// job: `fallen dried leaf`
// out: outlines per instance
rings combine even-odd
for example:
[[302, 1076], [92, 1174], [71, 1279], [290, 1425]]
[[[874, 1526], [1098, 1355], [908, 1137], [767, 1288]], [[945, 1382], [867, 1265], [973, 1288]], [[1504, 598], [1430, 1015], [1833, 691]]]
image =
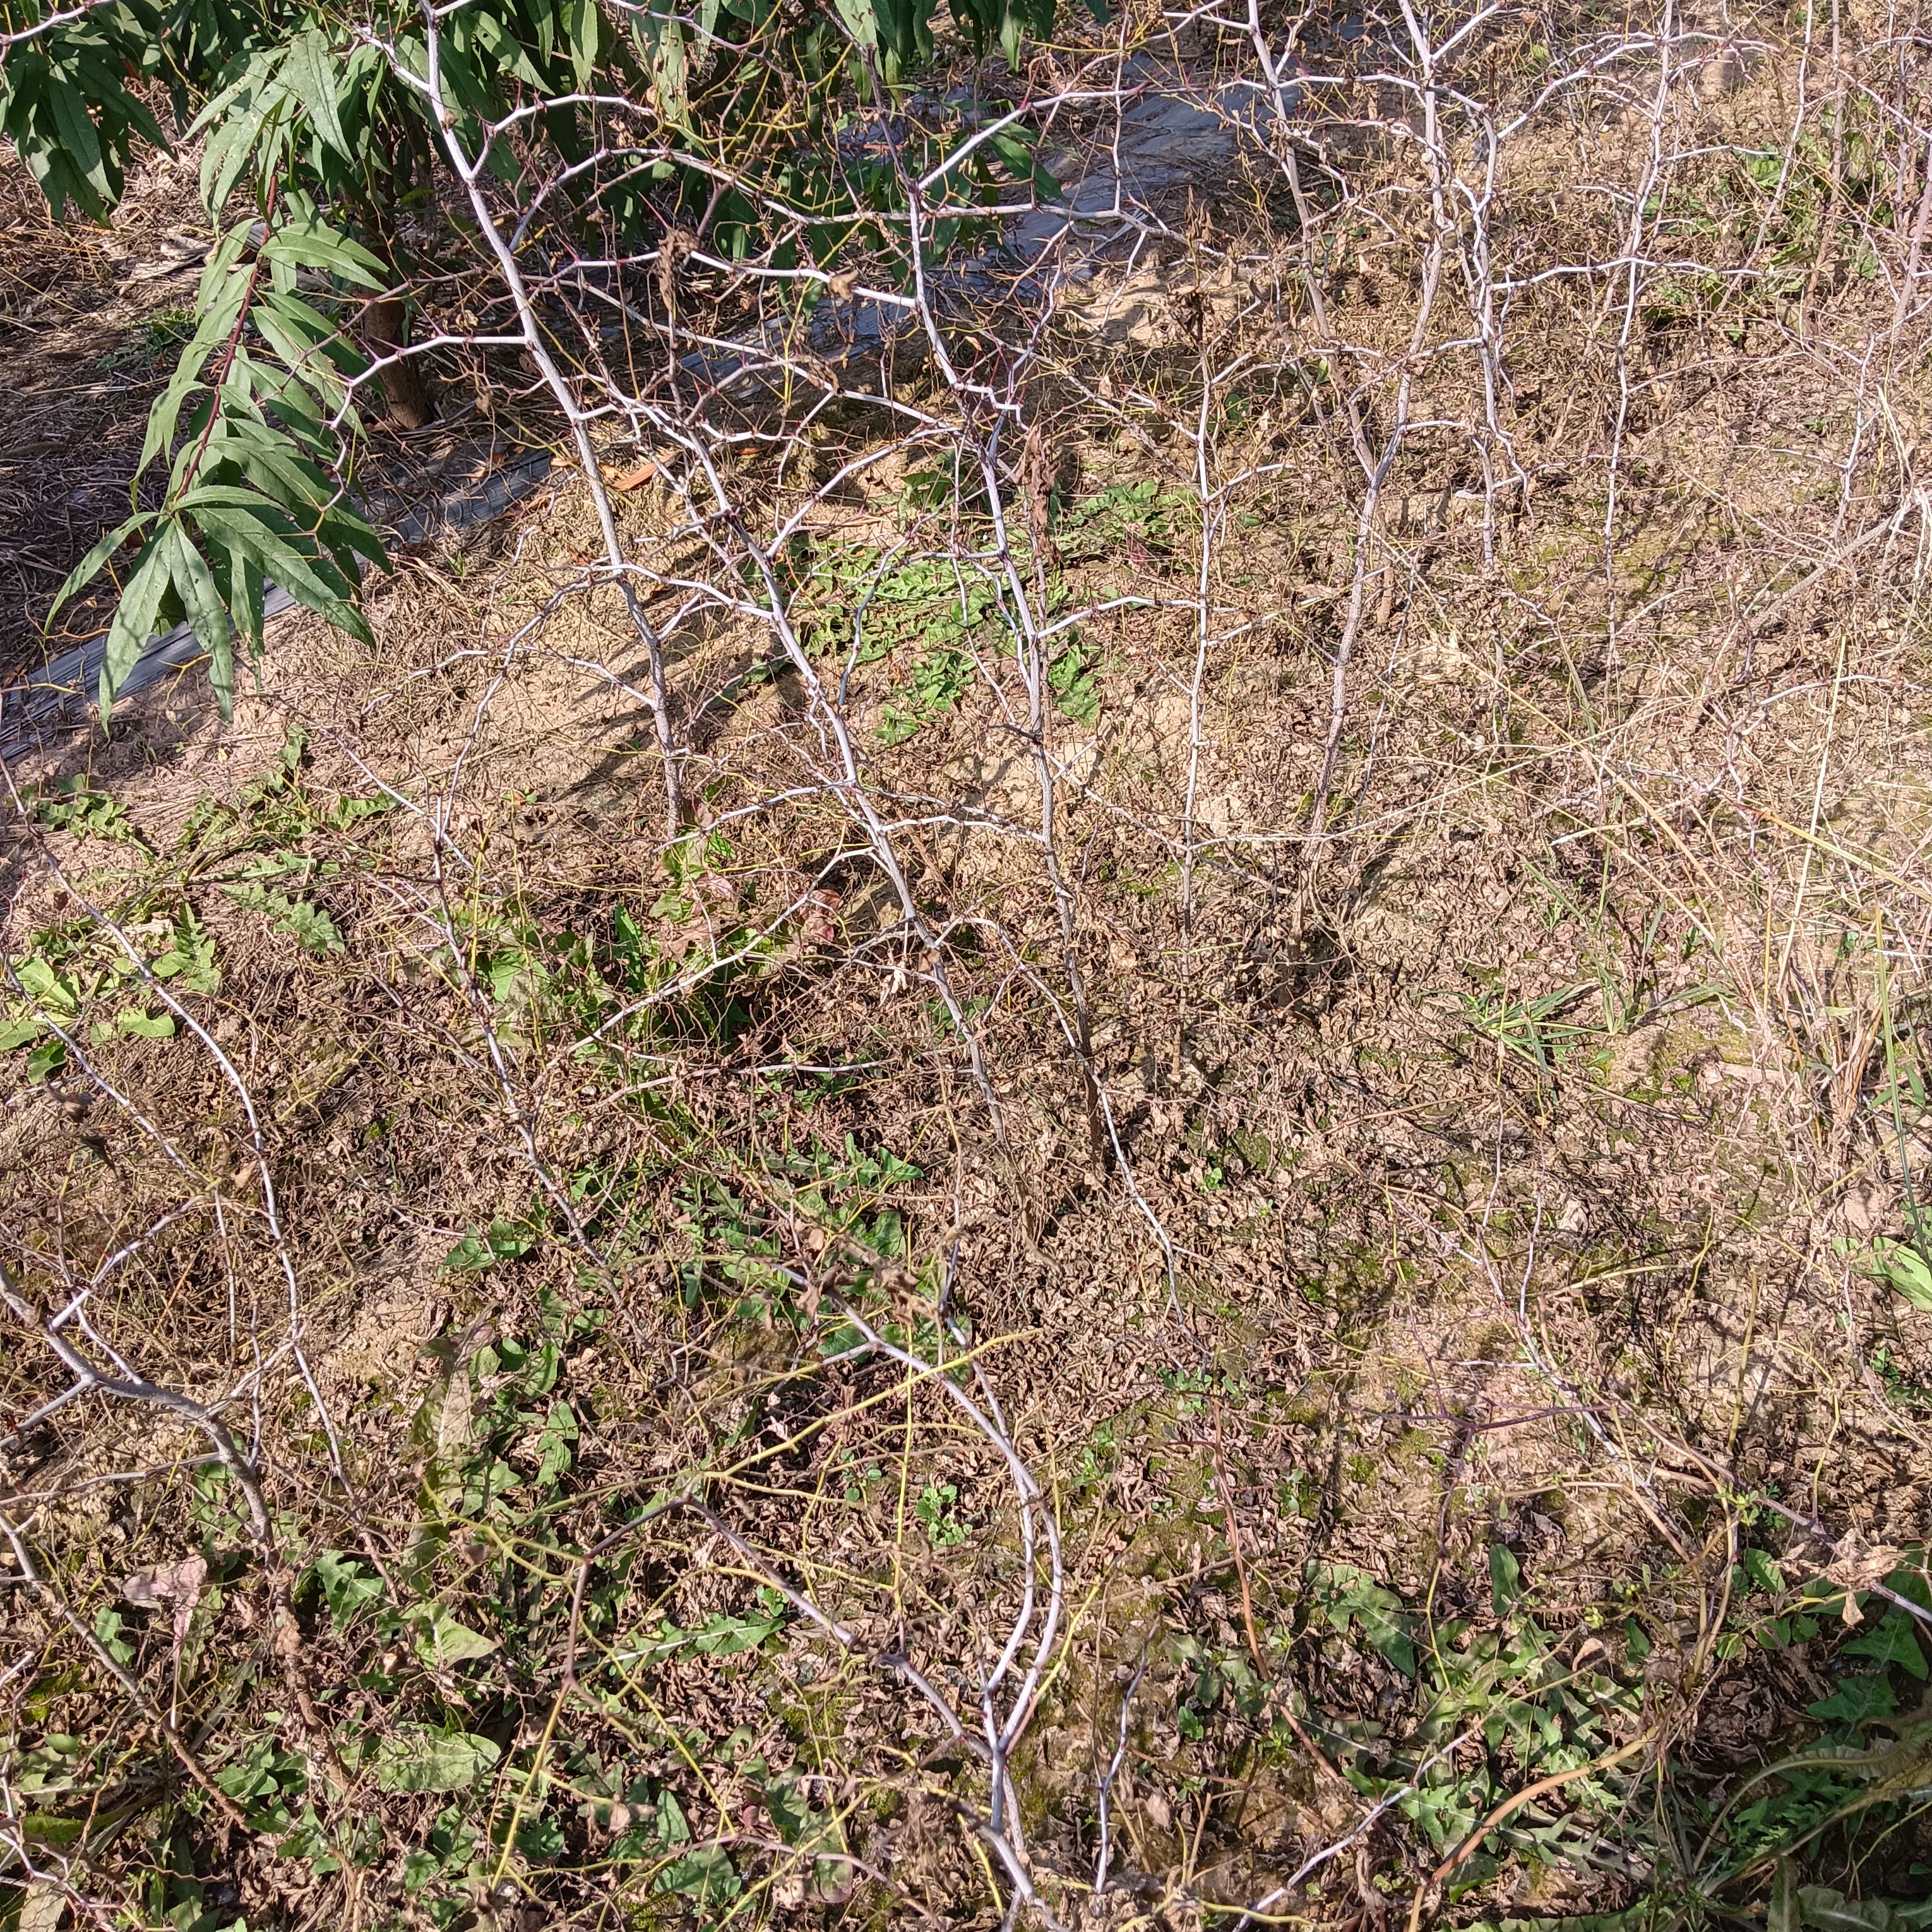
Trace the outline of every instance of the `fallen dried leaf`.
[[1855, 1532], [1838, 1544], [1839, 1556], [1823, 1572], [1826, 1577], [1846, 1591], [1840, 1614], [1846, 1625], [1854, 1626], [1862, 1620], [1854, 1594], [1882, 1581], [1903, 1560], [1905, 1552], [1898, 1546], [1882, 1544], [1862, 1548]]
[[124, 1580], [121, 1591], [124, 1600], [143, 1608], [172, 1605], [172, 1634], [177, 1646], [185, 1636], [207, 1576], [207, 1562], [198, 1555], [149, 1570], [135, 1572]]
[[1886, 1218], [1886, 1204], [1879, 1189], [1869, 1179], [1856, 1183], [1847, 1192], [1843, 1205], [1846, 1228], [1854, 1235], [1868, 1238], [1882, 1226]]
[[67, 1910], [67, 1901], [58, 1888], [44, 1882], [34, 1882], [26, 1886], [19, 1916], [20, 1932], [55, 1932]]
[[185, 1600], [190, 1605], [197, 1600], [206, 1576], [207, 1566], [204, 1558], [195, 1555], [174, 1563], [134, 1573], [124, 1580], [121, 1591], [125, 1600], [146, 1608]]
[[601, 466], [604, 478], [613, 490], [620, 493], [629, 493], [639, 489], [656, 474], [658, 466], [654, 460], [646, 459], [631, 469], [620, 473], [611, 466]]

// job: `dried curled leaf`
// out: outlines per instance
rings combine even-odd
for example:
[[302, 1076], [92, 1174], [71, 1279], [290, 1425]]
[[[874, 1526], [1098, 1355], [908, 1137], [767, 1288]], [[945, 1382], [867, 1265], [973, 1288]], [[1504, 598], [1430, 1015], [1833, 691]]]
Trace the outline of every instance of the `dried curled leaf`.
[[133, 1573], [123, 1580], [121, 1593], [125, 1601], [145, 1609], [172, 1606], [173, 1636], [178, 1644], [185, 1636], [207, 1578], [206, 1560], [197, 1554], [170, 1564]]

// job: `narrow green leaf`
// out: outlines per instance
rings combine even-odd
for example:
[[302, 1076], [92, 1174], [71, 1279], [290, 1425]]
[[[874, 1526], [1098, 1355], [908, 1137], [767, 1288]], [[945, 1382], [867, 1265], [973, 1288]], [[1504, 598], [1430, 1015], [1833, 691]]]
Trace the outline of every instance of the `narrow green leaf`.
[[253, 319], [291, 369], [298, 370], [306, 380], [330, 390], [332, 406], [339, 400], [340, 379], [361, 374], [368, 361], [340, 326], [297, 298], [280, 291], [266, 290], [253, 311]]
[[124, 591], [111, 626], [100, 674], [98, 704], [104, 723], [109, 718], [114, 696], [139, 658], [152, 634], [160, 602], [170, 581], [166, 547], [160, 541], [150, 542]]
[[1876, 1244], [1875, 1250], [1887, 1280], [1895, 1291], [1916, 1309], [1932, 1312], [1932, 1269], [1915, 1248], [1905, 1242], [1888, 1241]]
[[576, 84], [580, 91], [588, 90], [598, 58], [600, 15], [595, 0], [564, 0], [564, 22]]
[[316, 269], [364, 287], [380, 290], [389, 280], [380, 259], [350, 237], [314, 217], [300, 226], [289, 225], [279, 229], [266, 241], [260, 252], [264, 260]]
[[342, 502], [332, 505], [320, 533], [322, 542], [330, 548], [344, 575], [359, 580], [360, 572], [354, 560], [358, 556], [386, 572], [392, 568], [387, 552], [378, 532], [364, 519]]
[[[240, 319], [246, 290], [246, 275], [230, 272], [232, 263], [216, 274], [212, 268], [205, 274], [198, 299], [200, 310], [195, 333], [184, 346], [166, 388], [152, 406], [136, 470], [138, 475], [157, 457], [165, 455], [173, 444], [183, 404], [200, 384], [202, 370], [214, 347], [232, 334]], [[233, 242], [237, 253], [241, 237], [224, 238], [224, 248]]]
[[116, 197], [110, 187], [97, 132], [81, 95], [64, 77], [56, 74], [49, 76], [46, 94], [61, 142], [72, 167], [92, 191], [86, 204], [88, 213], [98, 219]]
[[220, 139], [222, 125], [226, 124], [238, 100], [256, 86], [263, 56], [259, 52], [250, 59], [243, 70], [226, 86], [218, 88], [193, 117], [184, 131], [187, 138], [192, 140], [214, 130], [210, 140]]
[[169, 525], [162, 539], [170, 545], [170, 572], [196, 637], [210, 656], [212, 682], [224, 718], [232, 718], [233, 689], [232, 635], [229, 614], [206, 562], [178, 524]]
[[477, 45], [493, 66], [501, 70], [508, 70], [536, 88], [543, 86], [542, 76], [518, 38], [512, 34], [494, 14], [473, 9], [465, 16], [471, 24]]
[[210, 532], [212, 565], [226, 584], [225, 601], [234, 622], [257, 653], [262, 647], [266, 616], [263, 574], [258, 562], [247, 553]]
[[347, 160], [355, 159], [338, 116], [334, 64], [327, 39], [319, 30], [312, 29], [297, 35], [289, 46], [279, 74], [282, 82], [307, 112], [319, 137]]
[[63, 581], [51, 605], [46, 621], [49, 624], [77, 590], [93, 579], [124, 544], [153, 520], [154, 512], [145, 512], [137, 514], [100, 539]]
[[284, 512], [257, 494], [225, 485], [205, 485], [190, 494], [179, 506], [214, 540], [244, 550], [256, 558], [263, 568], [301, 602], [350, 634], [366, 641], [369, 635], [365, 623], [350, 601], [352, 592], [333, 564], [302, 548]]
[[141, 440], [141, 459], [135, 465], [135, 476], [139, 476], [157, 457], [167, 453], [182, 419], [182, 405], [194, 393], [201, 377], [201, 357], [190, 362], [184, 356], [147, 415], [147, 434]]
[[230, 423], [222, 453], [225, 459], [244, 468], [250, 482], [266, 499], [306, 522], [325, 511], [338, 494], [334, 485], [314, 465], [303, 460], [292, 447], [286, 435], [260, 420]]
[[235, 224], [219, 236], [205, 263], [196, 292], [196, 310], [204, 312], [211, 306], [218, 291], [226, 286], [250, 242], [253, 223], [244, 220]]

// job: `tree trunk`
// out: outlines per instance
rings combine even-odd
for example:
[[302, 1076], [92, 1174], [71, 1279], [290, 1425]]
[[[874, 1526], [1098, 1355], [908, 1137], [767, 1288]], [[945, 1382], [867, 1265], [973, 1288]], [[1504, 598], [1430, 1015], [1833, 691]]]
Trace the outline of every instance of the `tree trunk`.
[[[418, 430], [435, 418], [436, 408], [430, 387], [419, 362], [404, 358], [384, 368], [379, 375], [390, 422], [403, 430]], [[408, 334], [406, 310], [403, 298], [392, 296], [371, 302], [364, 310], [360, 332], [364, 347], [374, 358], [393, 355], [406, 345]]]

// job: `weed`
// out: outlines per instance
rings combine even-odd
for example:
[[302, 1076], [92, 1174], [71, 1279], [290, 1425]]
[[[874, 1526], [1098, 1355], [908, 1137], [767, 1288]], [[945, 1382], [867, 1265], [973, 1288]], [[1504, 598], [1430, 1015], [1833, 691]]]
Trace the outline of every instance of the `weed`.
[[903, 743], [938, 716], [952, 711], [972, 683], [972, 661], [964, 651], [938, 646], [923, 652], [915, 661], [909, 685], [884, 704], [877, 735], [880, 743], [889, 746]]
[[245, 909], [264, 914], [275, 928], [289, 934], [309, 951], [321, 956], [346, 950], [341, 934], [328, 914], [308, 902], [296, 899], [254, 880], [223, 884], [221, 889], [235, 903]]
[[[1509, 1856], [1554, 1864], [1582, 1856], [1627, 1809], [1647, 1775], [1630, 1770], [1644, 1702], [1640, 1672], [1620, 1671], [1606, 1646], [1593, 1641], [1574, 1660], [1540, 1622], [1514, 1552], [1497, 1542], [1489, 1546], [1488, 1616], [1436, 1618], [1422, 1614], [1350, 1565], [1325, 1564], [1310, 1572], [1305, 1605], [1312, 1625], [1360, 1636], [1412, 1690], [1382, 1708], [1411, 1707], [1414, 1714], [1392, 1744], [1382, 1724], [1330, 1718], [1324, 1726], [1337, 1744], [1352, 1740], [1350, 1778], [1402, 1810], [1438, 1853], [1452, 1852], [1450, 1898], [1482, 1886]], [[1816, 1745], [1761, 1768], [1729, 1798], [1705, 1797], [1687, 1781], [1663, 1785], [1651, 1870], [1654, 1914], [1667, 1907], [1679, 1916], [1733, 1910], [1781, 1858], [1831, 1869], [1826, 1837], [1874, 1810], [1895, 1817], [1932, 1744], [1932, 1724], [1900, 1714], [1894, 1687], [1924, 1682], [1928, 1667], [1915, 1616], [1865, 1594], [1849, 1610], [1844, 1589], [1822, 1580], [1794, 1589], [1765, 1551], [1748, 1548], [1733, 1576], [1732, 1622], [1719, 1652], [1732, 1657], [1748, 1634], [1768, 1650], [1823, 1645], [1832, 1629], [1855, 1630], [1838, 1648], [1838, 1688], [1808, 1706], [1822, 1732]], [[1556, 1816], [1519, 1810], [1506, 1822], [1497, 1808], [1532, 1774], [1563, 1784], [1568, 1808]], [[1928, 1594], [1916, 1552], [1885, 1586], [1923, 1606]], [[1624, 1633], [1630, 1664], [1640, 1666], [1652, 1646], [1634, 1618]], [[1873, 1726], [1892, 1730], [1897, 1744], [1868, 1755], [1865, 1733]], [[1875, 1782], [1864, 1767], [1883, 1761], [1898, 1775]], [[1701, 1846], [1686, 1868], [1674, 1846]], [[1466, 1741], [1452, 1759], [1440, 1749], [1454, 1738]], [[1809, 1924], [1833, 1924], [1822, 1903]]]
[[75, 775], [33, 795], [31, 802], [34, 818], [50, 830], [69, 832], [112, 842], [140, 843], [139, 836], [124, 805], [106, 794], [92, 789], [85, 778]]
[[1879, 1380], [1893, 1404], [1911, 1412], [1923, 1412], [1932, 1408], [1932, 1389], [1906, 1376], [1892, 1360], [1889, 1344], [1880, 1343], [1873, 1349], [1868, 1358], [1868, 1366]]
[[817, 559], [802, 584], [800, 600], [806, 638], [814, 652], [850, 652], [861, 664], [877, 662], [905, 645], [917, 644], [928, 650], [953, 648], [977, 632], [999, 610], [1000, 597], [994, 581], [976, 568], [962, 565], [947, 556], [926, 556], [896, 562], [876, 548], [856, 547], [831, 552]]
[[133, 869], [103, 878], [116, 892], [110, 909], [142, 956], [139, 966], [112, 933], [100, 928], [57, 926], [34, 934], [28, 951], [9, 962], [14, 995], [0, 1024], [0, 1052], [30, 1046], [29, 1078], [44, 1078], [65, 1064], [65, 1049], [55, 1032], [82, 1026], [96, 1042], [118, 1037], [170, 1039], [176, 1030], [172, 1014], [152, 1011], [142, 970], [176, 994], [213, 998], [222, 984], [215, 939], [206, 929], [193, 901], [200, 889], [212, 886], [235, 905], [261, 915], [319, 957], [344, 952], [346, 944], [332, 915], [318, 904], [280, 889], [284, 883], [332, 878], [340, 869], [304, 848], [320, 834], [345, 830], [387, 811], [388, 800], [346, 798], [321, 806], [309, 798], [297, 777], [307, 742], [300, 730], [292, 731], [267, 773], [227, 801], [206, 796], [192, 810], [180, 835], [166, 850], [148, 847], [121, 803], [76, 779], [35, 796], [34, 815], [50, 828], [83, 834], [126, 848]]
[[0, 1052], [34, 1046], [27, 1065], [29, 1080], [40, 1081], [65, 1066], [68, 1052], [61, 1034], [82, 1030], [97, 1043], [118, 1036], [160, 1040], [173, 1037], [176, 1025], [172, 1012], [153, 1012], [142, 970], [177, 993], [212, 996], [220, 986], [214, 942], [184, 906], [171, 918], [154, 919], [127, 931], [129, 940], [146, 940], [155, 949], [139, 964], [110, 934], [61, 928], [35, 934], [29, 952], [8, 960], [8, 974], [17, 997], [8, 1002], [0, 1028]]
[[1554, 1017], [1596, 986], [1585, 982], [1528, 999], [1515, 998], [1498, 988], [1450, 995], [1468, 1037], [1492, 1042], [1498, 1055], [1510, 1054], [1546, 1075], [1556, 1070], [1576, 1042], [1589, 1037], [1598, 1029], [1560, 1022]]
[[959, 1492], [956, 1484], [928, 1484], [922, 1489], [914, 1504], [914, 1513], [935, 1550], [952, 1548], [966, 1540], [970, 1526], [956, 1514]]
[[[884, 745], [903, 744], [934, 718], [954, 710], [973, 682], [972, 646], [983, 643], [997, 651], [1005, 619], [998, 585], [983, 571], [942, 555], [895, 561], [876, 549], [856, 546], [818, 556], [802, 577], [800, 594], [806, 638], [815, 652], [845, 652], [858, 664], [876, 664], [908, 649], [914, 654], [908, 678], [885, 700], [878, 735]], [[1161, 491], [1151, 482], [1101, 491], [1055, 522], [1055, 532], [1066, 533], [1072, 556], [1096, 556], [1170, 541], [1179, 508], [1190, 500]], [[1094, 658], [1075, 633], [1060, 648], [1048, 669], [1048, 682], [1057, 706], [1074, 722], [1090, 726], [1099, 716]], [[1048, 585], [1048, 610], [1058, 608], [1070, 595], [1064, 578], [1056, 572]]]
[[155, 310], [143, 318], [130, 341], [98, 358], [94, 366], [106, 373], [155, 364], [188, 340], [194, 334], [197, 318], [191, 310], [172, 305]]
[[1120, 555], [1136, 561], [1169, 551], [1196, 508], [1193, 499], [1185, 493], [1163, 488], [1156, 478], [1148, 476], [1131, 484], [1110, 485], [1073, 504], [1054, 522], [1054, 540], [1064, 562], [1076, 562]]
[[[1924, 895], [1924, 812], [1824, 803], [1851, 770], [1917, 770], [1910, 426], [1925, 416], [1912, 31], [1743, 28], [1762, 81], [1698, 70], [1727, 32], [1640, 20], [1580, 53], [1547, 23], [1444, 22], [1432, 61], [1400, 22], [1362, 38], [1311, 18], [1294, 141], [1174, 197], [1126, 272], [1151, 334], [1102, 343], [1076, 327], [1093, 224], [1070, 231], [1041, 304], [866, 261], [871, 294], [812, 251], [834, 238], [821, 211], [771, 254], [751, 247], [724, 160], [638, 192], [625, 128], [674, 120], [681, 88], [756, 103], [760, 128], [794, 160], [818, 147], [941, 250], [958, 208], [905, 143], [943, 126], [987, 148], [1052, 98], [1050, 64], [968, 62], [942, 36], [840, 118], [796, 70], [693, 64], [676, 21], [633, 49], [658, 92], [558, 181], [546, 234], [628, 249], [532, 289], [568, 406], [493, 397], [510, 311], [406, 222], [422, 344], [516, 437], [602, 436], [640, 398], [662, 473], [647, 501], [622, 472], [609, 507], [665, 648], [661, 705], [679, 797], [639, 808], [640, 664], [608, 574], [581, 567], [595, 471], [520, 514], [515, 542], [404, 574], [362, 654], [308, 629], [250, 701], [324, 717], [366, 776], [333, 788], [298, 730], [256, 779], [173, 816], [186, 758], [34, 795], [21, 851], [84, 864], [138, 955], [63, 909], [15, 926], [2, 1044], [27, 1077], [72, 1076], [15, 1110], [5, 1262], [2, 1926], [521, 1932], [542, 1922], [684, 1928], [1291, 1922], [1911, 1932], [1932, 1760], [1909, 1443], [1925, 1394], [1844, 1297], [1817, 1233], [1855, 1180], [1892, 1234], [1842, 1252], [1892, 1284], [1906, 1333], [1931, 1299], [1915, 1166], [1932, 1116], [1913, 1016], [1920, 936], [1882, 934], [1882, 892]], [[1720, 999], [1796, 1078], [1711, 1084], [1691, 1104], [1568, 1077], [1610, 1041]], [[1036, 668], [1056, 730], [1107, 753], [1047, 830], [989, 821], [975, 686], [1006, 737]], [[283, 147], [329, 144], [328, 76], [370, 50], [317, 37], [272, 83]], [[1542, 1234], [1559, 1175], [1638, 1231], [1588, 1267]], [[1420, 698], [1397, 674], [1418, 628], [1481, 639]], [[885, 314], [877, 398], [823, 324]], [[1433, 977], [1457, 1051], [1417, 1050], [1400, 1009]], [[1024, 477], [1001, 536], [976, 490], [989, 448]], [[500, 836], [541, 788], [571, 807], [538, 848]], [[1763, 582], [1826, 561], [1822, 595], [1773, 611]], [[1150, 63], [1146, 106], [1196, 71], [1178, 42]], [[1310, 818], [1324, 766], [1349, 804], [1336, 836]], [[851, 522], [876, 455], [912, 472]], [[1012, 571], [1052, 647], [1016, 649]], [[448, 12], [442, 69], [474, 64], [466, 10]], [[202, 360], [245, 386], [248, 328]], [[750, 327], [743, 381], [698, 368]], [[1537, 852], [1543, 899], [1492, 890]], [[565, 210], [574, 188], [618, 197], [590, 227]]]
[[1095, 685], [1096, 670], [1094, 655], [1076, 634], [1061, 650], [1050, 666], [1047, 679], [1058, 710], [1066, 717], [1081, 725], [1090, 728], [1097, 722], [1101, 703]]

